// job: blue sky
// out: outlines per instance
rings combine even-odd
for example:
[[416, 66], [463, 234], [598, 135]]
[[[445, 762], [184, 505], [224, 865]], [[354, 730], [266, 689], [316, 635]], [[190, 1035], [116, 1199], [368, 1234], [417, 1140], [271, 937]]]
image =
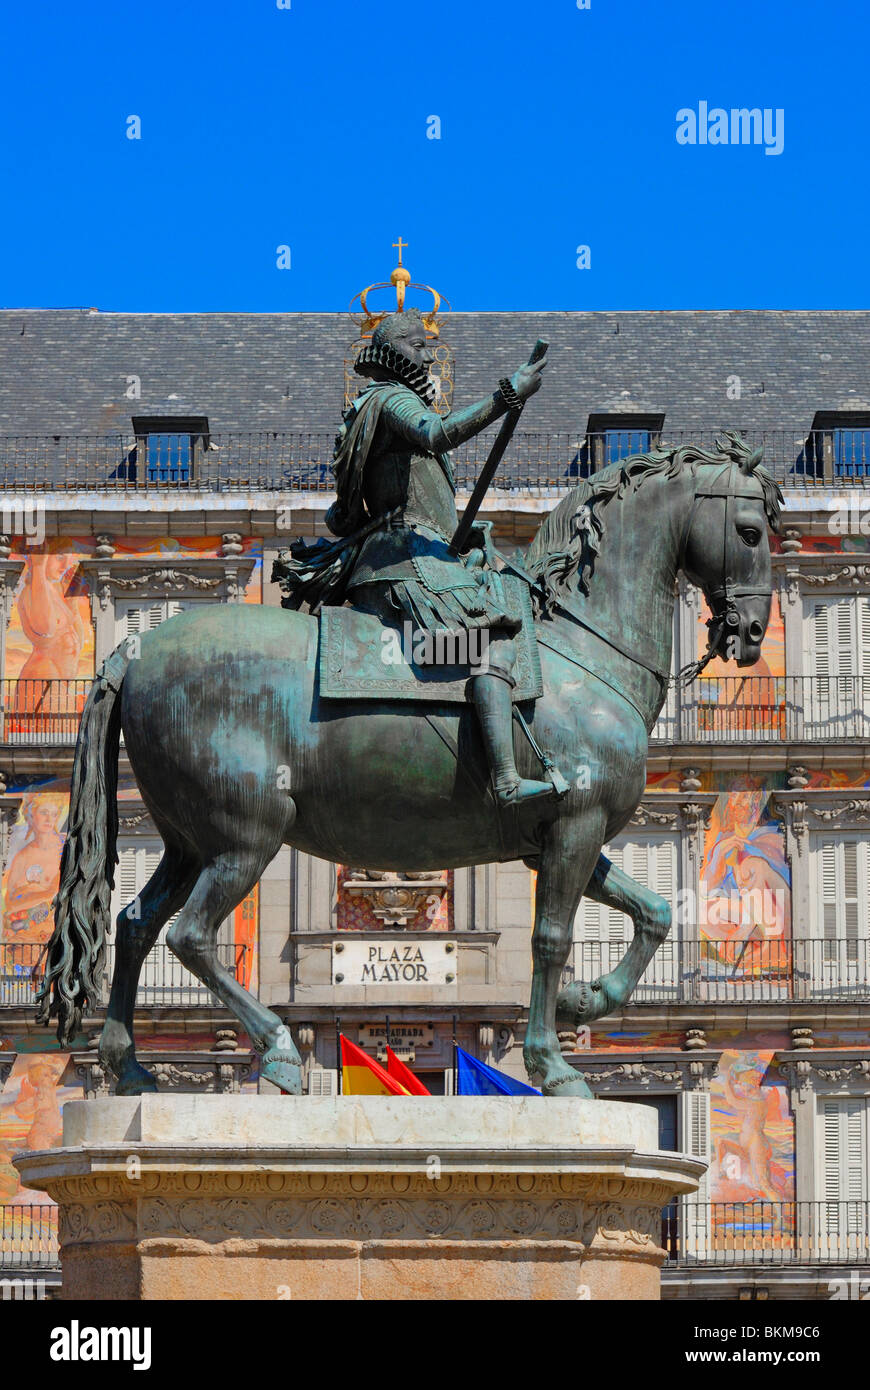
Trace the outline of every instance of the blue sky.
[[[729, 0], [590, 0], [586, 11], [573, 0], [292, 0], [288, 10], [277, 0], [100, 0], [82, 5], [42, 0], [5, 6], [0, 25], [0, 183], [3, 211], [0, 305], [155, 311], [341, 311], [364, 283], [388, 277], [401, 233], [413, 278], [437, 285], [457, 309], [866, 308], [870, 299], [868, 249], [870, 115], [863, 82], [870, 28], [867, 0]], [[783, 153], [767, 156], [763, 145], [678, 145], [676, 113], [713, 107], [783, 110]], [[291, 269], [277, 269], [277, 247], [290, 246]], [[590, 247], [590, 269], [577, 269], [577, 246]], [[126, 138], [131, 115], [141, 119], [141, 140]], [[426, 138], [430, 116], [440, 117], [441, 139]]]

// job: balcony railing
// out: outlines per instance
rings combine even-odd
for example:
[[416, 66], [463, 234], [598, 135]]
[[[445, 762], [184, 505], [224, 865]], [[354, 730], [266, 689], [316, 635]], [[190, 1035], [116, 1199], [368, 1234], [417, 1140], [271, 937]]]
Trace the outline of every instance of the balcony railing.
[[[224, 1007], [210, 989], [186, 968], [165, 943], [160, 942], [151, 950], [143, 963], [137, 993], [137, 1005], [141, 1007], [158, 1005], [187, 1007], [192, 1006]], [[231, 943], [219, 943], [217, 947], [218, 962], [236, 979], [247, 981], [248, 946]], [[114, 944], [110, 943], [107, 953], [107, 965], [104, 983], [104, 998], [107, 1003], [114, 966]]]
[[58, 1208], [52, 1204], [5, 1203], [0, 1205], [0, 1270], [46, 1270], [59, 1268], [58, 1223]]
[[[651, 744], [803, 743], [870, 741], [870, 678], [857, 676], [751, 676], [703, 677], [687, 688], [671, 687], [664, 707], [650, 737]], [[90, 678], [64, 679], [11, 678], [2, 680], [3, 707], [0, 713], [0, 742], [18, 745], [75, 744], [82, 710], [92, 683]]]
[[[211, 434], [206, 445], [196, 442], [179, 466], [155, 468], [149, 458], [146, 439], [122, 432], [103, 436], [67, 435], [0, 436], [0, 489], [11, 491], [82, 491], [135, 492], [157, 489], [161, 491], [332, 491], [331, 465], [335, 432], [295, 432], [263, 431]], [[612, 441], [608, 434], [573, 432], [517, 432], [498, 474], [498, 487], [518, 491], [563, 491], [612, 460]], [[848, 453], [830, 449], [830, 430], [802, 433], [786, 428], [743, 432], [750, 446], [764, 448], [765, 464], [782, 486], [863, 488], [869, 484], [870, 463], [863, 437], [856, 434]], [[492, 444], [492, 431], [458, 448], [453, 458], [459, 488], [468, 489], [475, 481]], [[697, 444], [709, 448], [724, 428], [686, 431], [665, 429], [663, 438], [668, 445]]]
[[[206, 986], [188, 971], [164, 943], [160, 942], [153, 948], [143, 963], [137, 995], [137, 1004], [142, 1007], [154, 1005], [191, 1006], [196, 1005], [222, 1007], [221, 1003]], [[0, 943], [0, 1007], [26, 1007], [33, 1004], [44, 973], [47, 946], [33, 943], [18, 943], [12, 942]], [[217, 945], [218, 960], [234, 978], [249, 984], [250, 951], [249, 946], [228, 943]], [[107, 951], [102, 1004], [107, 1003], [114, 965], [114, 944], [110, 943]]]
[[802, 1202], [757, 1200], [744, 1202], [677, 1203], [666, 1209], [662, 1222], [663, 1242], [670, 1263], [685, 1266], [701, 1264], [723, 1266], [867, 1265], [870, 1261], [870, 1204], [867, 1200]]
[[0, 715], [0, 742], [19, 745], [75, 744], [82, 711], [92, 682], [90, 678], [64, 679], [12, 678], [2, 681], [3, 706]]
[[870, 679], [858, 676], [748, 676], [702, 677], [686, 688], [672, 687], [650, 739], [651, 743], [724, 743], [841, 742], [870, 739]]
[[[657, 951], [632, 996], [632, 1003], [640, 1005], [668, 1002], [697, 1005], [790, 1002], [849, 1002], [870, 1000], [870, 940], [805, 939], [793, 940], [780, 938], [737, 940], [696, 939], [692, 939], [668, 938]], [[590, 981], [613, 970], [627, 949], [628, 941], [575, 942], [572, 978]]]

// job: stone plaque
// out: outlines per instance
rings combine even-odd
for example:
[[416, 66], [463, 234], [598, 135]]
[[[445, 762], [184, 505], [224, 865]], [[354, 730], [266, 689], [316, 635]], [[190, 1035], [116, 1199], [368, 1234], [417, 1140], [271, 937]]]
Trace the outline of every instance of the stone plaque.
[[457, 972], [457, 956], [455, 943], [451, 941], [419, 940], [374, 940], [367, 934], [364, 939], [354, 940], [343, 939], [334, 943], [332, 953], [333, 981], [334, 985], [394, 985], [402, 989], [455, 983]]

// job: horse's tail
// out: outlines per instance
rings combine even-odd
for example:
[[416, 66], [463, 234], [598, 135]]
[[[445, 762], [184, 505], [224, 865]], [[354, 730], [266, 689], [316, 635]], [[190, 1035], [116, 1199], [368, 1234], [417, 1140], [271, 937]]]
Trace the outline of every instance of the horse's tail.
[[54, 931], [48, 947], [44, 977], [37, 998], [37, 1022], [44, 1024], [56, 1017], [59, 1044], [69, 1047], [84, 1017], [94, 1013], [101, 987], [115, 868], [118, 824], [117, 783], [120, 730], [120, 706], [117, 700], [130, 658], [119, 647], [105, 662], [89, 693], [80, 723], [72, 776], [67, 838], [62, 852], [59, 890], [54, 902], [55, 920]]

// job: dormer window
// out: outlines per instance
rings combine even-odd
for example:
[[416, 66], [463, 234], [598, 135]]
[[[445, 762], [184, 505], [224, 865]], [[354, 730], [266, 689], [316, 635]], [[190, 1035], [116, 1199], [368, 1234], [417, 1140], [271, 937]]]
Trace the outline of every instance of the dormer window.
[[845, 480], [870, 477], [870, 411], [818, 411], [805, 450], [806, 472], [820, 479]]
[[588, 472], [596, 472], [623, 458], [642, 453], [646, 453], [659, 444], [664, 421], [664, 414], [645, 414], [638, 412], [607, 414], [591, 414], [587, 428], [586, 460], [588, 464]]
[[146, 485], [183, 485], [191, 483], [196, 475], [196, 466], [202, 451], [208, 444], [208, 418], [203, 416], [133, 416], [133, 426], [137, 441], [137, 472], [142, 471]]

